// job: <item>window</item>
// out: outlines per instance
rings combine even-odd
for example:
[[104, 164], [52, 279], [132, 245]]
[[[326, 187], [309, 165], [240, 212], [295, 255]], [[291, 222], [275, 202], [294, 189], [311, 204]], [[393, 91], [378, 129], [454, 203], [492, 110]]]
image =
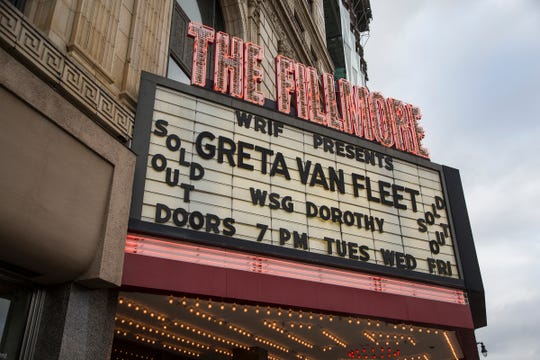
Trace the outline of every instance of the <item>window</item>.
[[[193, 40], [187, 36], [187, 26], [190, 21], [198, 22], [212, 27], [217, 31], [224, 31], [224, 20], [218, 0], [176, 0], [174, 4], [172, 17], [169, 50], [168, 78], [185, 83], [189, 83], [191, 71], [191, 64]], [[211, 67], [214, 61], [209, 61]], [[207, 73], [211, 74], [211, 70]]]
[[295, 9], [294, 15], [294, 19], [296, 23], [296, 24], [300, 31], [300, 33], [304, 33], [305, 29], [296, 10]]
[[3, 335], [7, 319], [7, 317], [10, 305], [11, 302], [9, 300], [4, 298], [0, 298], [0, 341], [3, 337]]
[[[16, 8], [22, 12], [24, 11], [24, 7], [25, 7], [26, 0], [10, 0], [9, 2], [13, 4]], [[0, 358], [1, 360], [1, 356]]]
[[26, 327], [30, 301], [32, 294], [31, 290], [27, 288], [17, 280], [3, 273], [0, 266], [0, 360], [9, 359], [17, 359], [20, 351], [23, 338]]

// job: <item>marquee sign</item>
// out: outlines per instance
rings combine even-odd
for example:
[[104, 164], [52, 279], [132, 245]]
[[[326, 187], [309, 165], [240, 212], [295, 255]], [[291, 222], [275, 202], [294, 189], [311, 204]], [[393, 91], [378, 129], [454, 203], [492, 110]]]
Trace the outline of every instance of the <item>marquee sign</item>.
[[[262, 47], [196, 23], [189, 23], [188, 33], [193, 39], [192, 87], [147, 75], [152, 81], [143, 81], [135, 125], [134, 148], [139, 153], [132, 210], [131, 229], [156, 235], [330, 265], [424, 279], [443, 279], [446, 284], [459, 284], [462, 276], [454, 245], [455, 239], [443, 178], [443, 168], [427, 160], [428, 154], [421, 144], [424, 133], [419, 125], [420, 111], [416, 107], [351, 84], [343, 78], [335, 83], [332, 74], [318, 75], [316, 70], [279, 54], [275, 60], [276, 103], [267, 100], [263, 92]], [[210, 84], [207, 78], [208, 52], [212, 44], [214, 48], [214, 73]]]
[[179, 239], [342, 267], [417, 277], [444, 278], [448, 281], [461, 278], [455, 251], [453, 231], [441, 173], [441, 167], [428, 161], [327, 128], [203, 89], [158, 78], [151, 86], [143, 80], [136, 121], [134, 147], [139, 156], [132, 210], [132, 230]]

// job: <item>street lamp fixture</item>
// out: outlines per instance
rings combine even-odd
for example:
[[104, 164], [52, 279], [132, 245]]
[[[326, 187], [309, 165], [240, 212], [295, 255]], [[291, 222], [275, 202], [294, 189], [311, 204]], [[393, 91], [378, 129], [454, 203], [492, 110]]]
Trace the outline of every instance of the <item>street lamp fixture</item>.
[[486, 356], [487, 358], [488, 352], [483, 342], [477, 342], [477, 345], [480, 345], [481, 347], [480, 351], [485, 358]]

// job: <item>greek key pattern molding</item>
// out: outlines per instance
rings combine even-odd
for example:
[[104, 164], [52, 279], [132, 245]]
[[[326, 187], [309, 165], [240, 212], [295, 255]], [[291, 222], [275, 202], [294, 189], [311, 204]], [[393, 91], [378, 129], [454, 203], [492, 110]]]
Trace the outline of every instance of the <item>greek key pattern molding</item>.
[[30, 68], [36, 68], [41, 76], [48, 82], [53, 83], [63, 92], [68, 94], [101, 124], [123, 140], [128, 141], [132, 136], [132, 129], [134, 121], [134, 113], [129, 111], [104, 89], [73, 61], [71, 60], [25, 19], [20, 12], [7, 2], [0, 0], [0, 44], [8, 51], [24, 58], [26, 65]]

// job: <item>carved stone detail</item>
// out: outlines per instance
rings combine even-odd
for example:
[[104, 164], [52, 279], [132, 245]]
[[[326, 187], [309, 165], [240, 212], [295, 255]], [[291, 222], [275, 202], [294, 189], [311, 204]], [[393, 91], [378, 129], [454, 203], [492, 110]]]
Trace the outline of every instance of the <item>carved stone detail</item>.
[[54, 46], [50, 40], [37, 30], [8, 2], [0, 1], [0, 45], [14, 56], [24, 59], [23, 63], [28, 67], [38, 70], [36, 74], [48, 82], [52, 83], [70, 98], [77, 105], [84, 111], [120, 138], [126, 141], [131, 138], [134, 115], [118, 102], [76, 63], [67, 57], [64, 53]]
[[121, 1], [87, 0], [79, 0], [75, 16], [71, 40], [68, 49], [94, 66], [106, 75], [112, 84], [112, 79], [114, 48], [118, 27]]
[[134, 13], [130, 35], [130, 40], [126, 67], [121, 92], [126, 95], [133, 104], [135, 104], [139, 88], [139, 82], [141, 71], [146, 71], [163, 76], [166, 76], [166, 67], [168, 59], [168, 42], [169, 28], [171, 21], [171, 15], [172, 1], [135, 0]]
[[[282, 54], [308, 65], [316, 66], [319, 71], [333, 72], [333, 64], [322, 37], [307, 13], [307, 7], [302, 0], [275, 0], [277, 1], [267, 2], [269, 19], [278, 36], [278, 51]], [[294, 15], [296, 10], [298, 16], [298, 20], [302, 21], [305, 28], [305, 33], [299, 33], [297, 21]], [[317, 59], [313, 59], [312, 54], [311, 47], [313, 47], [316, 53], [321, 56]]]
[[[276, 9], [269, 9], [265, 12], [269, 15], [269, 19], [278, 36], [277, 45], [277, 49], [278, 53], [283, 55], [294, 59], [298, 59], [297, 55], [293, 49], [290, 42], [290, 37], [288, 37], [286, 33], [282, 24], [284, 21], [279, 19], [275, 10]], [[287, 6], [287, 4], [284, 5]]]
[[256, 43], [260, 43], [259, 39], [260, 31], [260, 25], [261, 27], [260, 19], [261, 7], [264, 0], [249, 0], [248, 3], [248, 37], [250, 41]]

